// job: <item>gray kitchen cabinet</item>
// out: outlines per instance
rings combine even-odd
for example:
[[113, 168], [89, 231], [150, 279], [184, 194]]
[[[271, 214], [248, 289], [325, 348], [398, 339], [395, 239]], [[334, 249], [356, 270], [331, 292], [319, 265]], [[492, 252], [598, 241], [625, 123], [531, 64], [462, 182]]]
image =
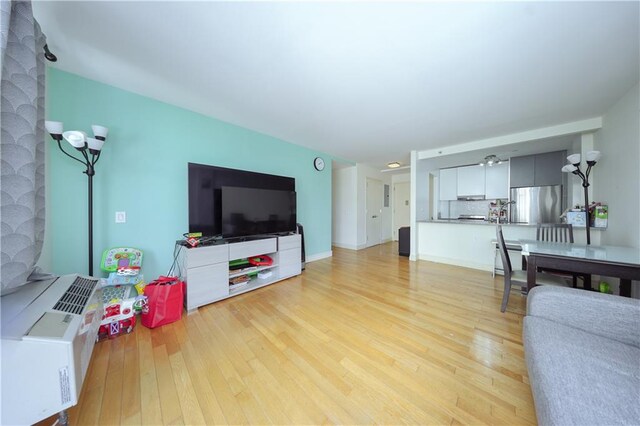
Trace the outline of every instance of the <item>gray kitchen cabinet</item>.
[[535, 162], [534, 185], [536, 186], [557, 185], [562, 184], [562, 168], [565, 163], [566, 151], [556, 151], [558, 152], [553, 152], [535, 155]]
[[530, 156], [512, 157], [510, 160], [510, 187], [527, 187], [534, 186], [535, 164], [535, 155], [528, 155]]
[[562, 184], [562, 173], [561, 169], [565, 162], [566, 151], [557, 151], [553, 152], [519, 157], [512, 157], [510, 160], [510, 187], [523, 187], [538, 186], [557, 185]]

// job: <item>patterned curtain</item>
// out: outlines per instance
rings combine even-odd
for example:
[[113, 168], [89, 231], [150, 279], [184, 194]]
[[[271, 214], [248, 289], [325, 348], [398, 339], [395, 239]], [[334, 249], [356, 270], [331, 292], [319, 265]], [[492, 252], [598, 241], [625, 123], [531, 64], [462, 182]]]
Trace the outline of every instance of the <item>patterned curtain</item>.
[[44, 123], [45, 69], [43, 47], [46, 42], [38, 24], [34, 19], [30, 1], [0, 0], [1, 65], [0, 144], [0, 214], [1, 230], [0, 251], [1, 261], [0, 278], [2, 293], [27, 282], [40, 255], [43, 243], [45, 222]]

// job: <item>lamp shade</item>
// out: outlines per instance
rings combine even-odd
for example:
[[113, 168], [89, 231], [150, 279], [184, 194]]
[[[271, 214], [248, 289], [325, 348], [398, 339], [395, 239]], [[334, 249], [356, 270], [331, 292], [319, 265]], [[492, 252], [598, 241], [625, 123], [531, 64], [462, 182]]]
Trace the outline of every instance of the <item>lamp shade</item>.
[[576, 165], [580, 164], [581, 159], [581, 155], [576, 153], [568, 156], [567, 159], [570, 163]]
[[85, 148], [86, 133], [79, 131], [67, 131], [63, 133], [64, 139], [68, 141], [71, 145], [77, 149], [81, 149]]
[[63, 132], [63, 124], [62, 122], [52, 121], [45, 121], [45, 127], [48, 133], [54, 135], [61, 135]]
[[568, 173], [572, 173], [577, 170], [577, 167], [575, 165], [571, 164], [566, 164], [562, 169], [563, 172]]
[[585, 156], [588, 163], [591, 162], [595, 163], [596, 162], [601, 158], [601, 153], [598, 151], [588, 151]]
[[100, 151], [105, 141], [94, 138], [87, 137], [86, 139], [89, 149], [93, 151]]
[[106, 139], [108, 132], [108, 128], [98, 125], [92, 125], [91, 127], [95, 137], [97, 138], [101, 137]]

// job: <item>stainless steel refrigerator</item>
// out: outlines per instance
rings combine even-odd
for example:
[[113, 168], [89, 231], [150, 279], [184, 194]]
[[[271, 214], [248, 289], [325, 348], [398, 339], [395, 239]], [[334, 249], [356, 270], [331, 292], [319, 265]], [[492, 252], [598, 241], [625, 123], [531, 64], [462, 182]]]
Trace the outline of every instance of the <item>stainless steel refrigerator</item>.
[[511, 205], [510, 216], [511, 223], [525, 223], [529, 224], [544, 223], [559, 223], [562, 212], [563, 202], [562, 185], [556, 185], [554, 186], [547, 186], [511, 188], [510, 195], [510, 200], [516, 202]]

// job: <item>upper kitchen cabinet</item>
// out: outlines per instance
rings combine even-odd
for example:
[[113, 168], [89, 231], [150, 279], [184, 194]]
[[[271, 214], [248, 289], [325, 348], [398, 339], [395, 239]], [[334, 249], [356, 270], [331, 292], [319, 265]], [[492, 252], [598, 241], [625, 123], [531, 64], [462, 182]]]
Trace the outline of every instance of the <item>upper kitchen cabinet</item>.
[[553, 152], [535, 155], [535, 186], [559, 185], [562, 184], [563, 173], [561, 169], [565, 165], [566, 151], [559, 151], [557, 152]]
[[534, 182], [535, 168], [535, 158], [534, 154], [529, 156], [513, 157], [510, 160], [510, 187], [528, 187], [535, 186]]
[[525, 187], [538, 186], [557, 185], [562, 184], [562, 173], [561, 169], [564, 164], [564, 159], [566, 155], [566, 151], [557, 151], [548, 153], [518, 157], [512, 157], [510, 160], [510, 187]]
[[457, 168], [457, 195], [462, 197], [469, 196], [480, 196], [485, 195], [485, 167], [478, 165], [461, 167]]
[[509, 196], [509, 162], [504, 162], [502, 163], [486, 167], [485, 172], [485, 189], [486, 199], [507, 199]]
[[448, 169], [441, 169], [439, 177], [439, 200], [457, 200], [457, 182], [458, 176], [456, 168], [450, 168]]

